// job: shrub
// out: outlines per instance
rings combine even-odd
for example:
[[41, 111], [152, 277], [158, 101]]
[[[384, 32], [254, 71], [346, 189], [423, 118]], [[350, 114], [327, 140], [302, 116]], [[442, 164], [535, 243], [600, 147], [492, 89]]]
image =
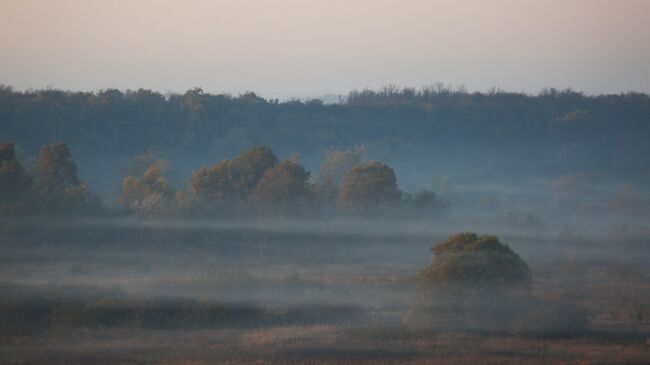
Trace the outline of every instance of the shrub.
[[522, 309], [524, 303], [521, 299], [527, 297], [530, 288], [531, 274], [527, 264], [508, 246], [500, 242], [498, 238], [493, 236], [480, 236], [467, 232], [454, 235], [447, 240], [433, 246], [434, 262], [421, 273], [414, 303], [406, 319], [409, 326], [449, 329], [503, 330], [509, 327], [512, 321]]

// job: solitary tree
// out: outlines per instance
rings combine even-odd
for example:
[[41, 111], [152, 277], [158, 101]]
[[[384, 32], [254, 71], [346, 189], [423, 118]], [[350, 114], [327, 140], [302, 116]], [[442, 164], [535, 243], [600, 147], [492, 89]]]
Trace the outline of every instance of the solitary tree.
[[399, 203], [400, 196], [400, 192], [397, 187], [396, 178], [393, 169], [386, 165], [375, 161], [371, 161], [363, 165], [358, 165], [350, 169], [343, 178], [337, 202], [337, 207], [344, 211], [352, 213], [371, 213], [383, 208], [392, 207]]
[[415, 302], [409, 317], [409, 322], [414, 325], [447, 328], [503, 329], [510, 325], [519, 308], [518, 299], [529, 292], [531, 280], [531, 273], [526, 263], [507, 245], [501, 243], [497, 237], [486, 235], [480, 237], [473, 233], [466, 232], [456, 234], [432, 247], [434, 257], [432, 265], [421, 273]]

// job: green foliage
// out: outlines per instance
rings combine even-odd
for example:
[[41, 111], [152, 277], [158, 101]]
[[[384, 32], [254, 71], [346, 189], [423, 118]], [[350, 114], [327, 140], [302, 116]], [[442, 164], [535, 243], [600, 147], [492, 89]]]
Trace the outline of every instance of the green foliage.
[[351, 213], [376, 213], [386, 209], [396, 207], [399, 202], [400, 196], [400, 192], [397, 187], [396, 177], [393, 169], [386, 165], [375, 161], [371, 161], [363, 165], [358, 165], [350, 169], [343, 179], [337, 201], [337, 206], [340, 210]]

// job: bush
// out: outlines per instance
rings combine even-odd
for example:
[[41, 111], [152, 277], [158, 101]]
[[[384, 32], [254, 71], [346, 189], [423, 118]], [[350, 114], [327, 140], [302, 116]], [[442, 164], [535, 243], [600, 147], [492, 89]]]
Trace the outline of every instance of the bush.
[[502, 330], [508, 328], [521, 310], [530, 289], [531, 273], [526, 263], [508, 246], [502, 243], [494, 236], [478, 236], [474, 233], [466, 232], [451, 236], [448, 240], [440, 242], [433, 247], [434, 259], [433, 264], [421, 273], [414, 303], [406, 319], [408, 325], [414, 327], [444, 329]]

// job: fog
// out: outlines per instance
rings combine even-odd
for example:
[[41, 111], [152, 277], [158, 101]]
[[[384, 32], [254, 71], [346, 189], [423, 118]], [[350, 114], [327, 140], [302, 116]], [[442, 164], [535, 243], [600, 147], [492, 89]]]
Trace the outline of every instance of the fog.
[[[277, 361], [281, 363], [384, 361], [402, 363], [418, 357], [427, 361], [457, 356], [470, 363], [502, 352], [521, 363], [532, 357], [541, 364], [550, 356], [562, 363], [578, 347], [582, 358], [601, 361], [603, 348], [640, 364], [646, 353], [650, 314], [649, 275], [650, 195], [647, 170], [647, 141], [630, 137], [624, 128], [636, 128], [641, 135], [648, 96], [634, 94], [591, 98], [568, 91], [531, 96], [469, 93], [439, 88], [352, 92], [346, 104], [325, 107], [317, 102], [278, 103], [250, 95], [236, 97], [206, 94], [198, 89], [164, 99], [146, 91], [75, 94], [54, 91], [27, 93], [2, 88], [8, 104], [41, 106], [41, 99], [78, 102], [108, 119], [112, 113], [132, 115], [131, 107], [149, 109], [148, 97], [161, 108], [196, 108], [187, 125], [169, 117], [167, 126], [189, 131], [174, 148], [151, 150], [144, 141], [152, 131], [144, 127], [132, 141], [100, 146], [102, 134], [76, 133], [72, 141], [32, 145], [66, 130], [44, 125], [32, 140], [25, 123], [7, 122], [17, 142], [0, 143], [0, 336], [9, 340], [0, 345], [1, 357], [19, 363], [132, 363], [144, 358], [151, 362]], [[480, 131], [493, 131], [493, 126], [444, 124], [447, 116], [460, 122], [487, 98], [495, 102], [526, 100], [530, 119], [541, 102], [551, 108], [578, 100], [596, 108], [617, 103], [638, 105], [622, 122], [601, 122], [615, 111], [587, 113], [572, 105], [531, 123], [545, 138], [505, 123], [501, 131], [526, 141], [517, 145], [498, 133], [494, 140], [476, 139]], [[223, 130], [202, 131], [214, 125], [193, 102], [230, 110], [223, 115], [251, 128], [234, 143], [221, 146]], [[267, 132], [281, 149], [249, 143], [260, 110], [278, 118]], [[356, 123], [358, 117], [368, 125], [355, 124], [357, 136], [342, 146], [323, 147], [330, 136], [346, 134], [329, 123]], [[388, 138], [394, 118], [412, 118], [411, 135], [397, 141]], [[458, 97], [463, 117], [451, 116], [444, 102], [434, 111], [431, 102]], [[280, 141], [296, 141], [303, 154], [295, 154]], [[426, 101], [425, 109], [400, 105], [420, 98]], [[163, 141], [175, 135], [166, 128], [153, 129]], [[124, 122], [135, 130], [150, 117]], [[617, 127], [620, 141], [605, 139]], [[196, 143], [205, 143], [191, 153], [182, 150]], [[70, 106], [64, 114], [78, 116], [76, 107]], [[20, 106], [15, 114], [32, 118]], [[287, 137], [301, 125], [300, 137]], [[512, 115], [502, 106], [498, 115]], [[450, 142], [434, 132], [445, 132]]]

